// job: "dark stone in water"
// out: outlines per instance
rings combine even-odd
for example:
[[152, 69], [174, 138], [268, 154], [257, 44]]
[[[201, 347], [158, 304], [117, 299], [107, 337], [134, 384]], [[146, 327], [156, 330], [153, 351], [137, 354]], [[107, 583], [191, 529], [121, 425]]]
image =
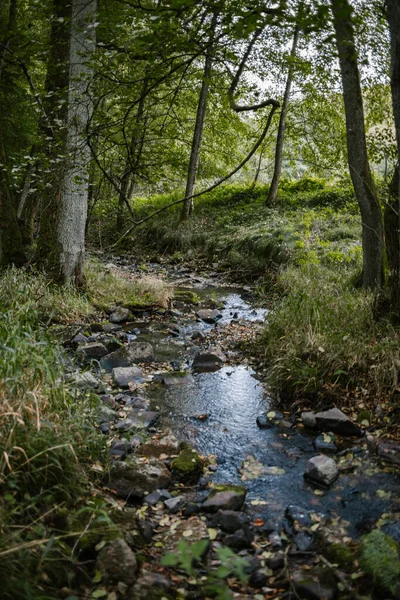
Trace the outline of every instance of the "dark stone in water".
[[294, 505], [290, 505], [286, 508], [285, 515], [291, 523], [298, 522], [299, 526], [305, 527], [309, 527], [311, 524], [311, 520], [307, 511], [301, 507]]
[[224, 531], [228, 533], [234, 533], [238, 530], [241, 529], [249, 523], [249, 517], [244, 513], [231, 510], [220, 510], [210, 519], [209, 523], [211, 527], [220, 527]]
[[313, 543], [313, 536], [308, 534], [304, 532], [300, 532], [294, 536], [293, 540], [295, 543], [299, 551], [303, 552], [308, 551], [311, 547]]
[[334, 439], [332, 435], [330, 441], [328, 437], [327, 439], [327, 434], [322, 434], [315, 439], [313, 443], [314, 446], [317, 451], [322, 453], [323, 452], [330, 452], [335, 453], [339, 450], [335, 444], [332, 440]]

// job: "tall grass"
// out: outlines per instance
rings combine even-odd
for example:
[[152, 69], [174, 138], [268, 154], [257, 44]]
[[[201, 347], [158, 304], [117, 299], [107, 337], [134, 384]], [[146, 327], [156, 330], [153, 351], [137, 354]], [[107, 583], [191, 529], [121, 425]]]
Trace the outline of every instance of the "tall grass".
[[71, 559], [71, 550], [64, 539], [57, 541], [60, 532], [52, 520], [61, 506], [71, 511], [88, 491], [88, 467], [103, 454], [103, 441], [93, 426], [94, 398], [73, 394], [61, 384], [64, 366], [61, 350], [48, 335], [46, 325], [51, 320], [69, 322], [72, 318], [86, 316], [89, 311], [89, 303], [68, 289], [62, 291], [47, 284], [42, 276], [11, 268], [0, 277], [0, 565], [1, 599], [6, 599], [58, 597], [43, 591], [54, 583], [53, 576], [57, 571], [57, 584], [68, 585], [66, 562]]
[[370, 396], [383, 394], [397, 387], [400, 362], [400, 332], [386, 319], [375, 321], [374, 316], [375, 297], [372, 293], [355, 289], [352, 284], [352, 271], [345, 268], [334, 269], [320, 265], [305, 265], [286, 269], [278, 279], [284, 296], [271, 314], [261, 341], [261, 347], [269, 366], [269, 380], [275, 388], [287, 390], [291, 396], [300, 394], [318, 399], [342, 395], [345, 390], [365, 389]]

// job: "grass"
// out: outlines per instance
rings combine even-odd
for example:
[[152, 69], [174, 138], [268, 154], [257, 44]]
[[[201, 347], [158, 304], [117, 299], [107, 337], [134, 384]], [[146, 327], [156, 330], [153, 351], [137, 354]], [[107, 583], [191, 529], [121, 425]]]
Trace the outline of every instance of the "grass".
[[[120, 250], [128, 251], [134, 249], [138, 255], [142, 249], [173, 255], [178, 260], [202, 257], [207, 260], [218, 260], [227, 268], [246, 279], [258, 277], [272, 270], [293, 262], [349, 263], [358, 261], [360, 254], [360, 226], [353, 196], [349, 188], [332, 187], [319, 180], [305, 179], [297, 183], [283, 182], [277, 203], [272, 207], [265, 207], [264, 202], [267, 192], [267, 186], [249, 186], [227, 185], [196, 199], [194, 216], [189, 223], [179, 225], [180, 205], [172, 208], [134, 230], [131, 236], [124, 237], [120, 244]], [[135, 199], [136, 215], [139, 219], [179, 198], [179, 193]], [[113, 229], [113, 219], [102, 216], [103, 230], [101, 238], [114, 242], [122, 236]]]
[[63, 382], [64, 365], [63, 351], [50, 334], [53, 324], [63, 327], [75, 321], [85, 321], [97, 315], [91, 300], [105, 299], [110, 304], [123, 301], [152, 303], [164, 302], [170, 291], [154, 280], [146, 278], [137, 280], [107, 271], [92, 260], [87, 267], [87, 294], [80, 294], [68, 287], [61, 288], [50, 285], [42, 274], [20, 269], [11, 269], [3, 273], [0, 279], [0, 575], [2, 600], [60, 598], [60, 589], [79, 589], [80, 585], [91, 586], [90, 560], [94, 555], [94, 546], [103, 539], [119, 534], [108, 517], [104, 502], [92, 494], [98, 476], [92, 467], [101, 463], [106, 470], [108, 453], [104, 439], [94, 426], [98, 404], [97, 396], [68, 387]]

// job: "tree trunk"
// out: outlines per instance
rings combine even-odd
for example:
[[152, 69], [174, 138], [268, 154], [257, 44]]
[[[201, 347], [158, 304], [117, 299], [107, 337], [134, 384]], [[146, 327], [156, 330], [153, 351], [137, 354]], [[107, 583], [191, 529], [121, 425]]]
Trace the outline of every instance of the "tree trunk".
[[71, 19], [71, 4], [61, 0], [53, 0], [53, 4], [50, 40], [50, 50], [44, 87], [45, 91], [44, 104], [47, 117], [42, 116], [38, 127], [41, 138], [39, 152], [45, 157], [38, 161], [37, 168], [49, 173], [43, 177], [43, 184], [37, 199], [39, 206], [39, 230], [35, 258], [35, 262], [53, 275], [58, 269], [58, 254], [57, 229], [55, 225], [59, 219], [62, 178], [62, 157], [65, 153], [68, 106], [67, 102], [69, 77], [69, 50]]
[[196, 178], [197, 174], [205, 120], [210, 79], [212, 70], [213, 52], [213, 43], [218, 16], [218, 12], [214, 12], [212, 18], [210, 34], [208, 47], [206, 52], [202, 83], [197, 110], [196, 119], [192, 142], [185, 194], [185, 200], [183, 204], [181, 215], [181, 221], [187, 221], [190, 217], [194, 208], [193, 198], [190, 198], [194, 193]]
[[[19, 228], [16, 215], [16, 206], [10, 184], [7, 168], [7, 155], [4, 143], [2, 124], [0, 120], [0, 267], [5, 267], [12, 264], [20, 266], [26, 261], [20, 228]], [[9, 7], [9, 16], [5, 35], [1, 41], [1, 45], [2, 51], [0, 57], [0, 84], [2, 84], [2, 80], [6, 66], [6, 57], [7, 53], [11, 47], [13, 36], [16, 35], [16, 0], [11, 0]], [[10, 94], [10, 89], [6, 91]]]
[[281, 176], [282, 166], [282, 162], [286, 124], [286, 120], [293, 78], [294, 62], [296, 55], [299, 37], [299, 26], [296, 25], [293, 36], [292, 46], [290, 56], [290, 60], [287, 78], [286, 85], [281, 108], [275, 152], [274, 171], [271, 183], [266, 200], [266, 205], [268, 205], [275, 202], [277, 196], [279, 184]]
[[72, 9], [70, 51], [67, 133], [66, 145], [67, 157], [62, 180], [61, 201], [57, 233], [58, 251], [57, 255], [58, 271], [56, 278], [62, 282], [70, 281], [79, 286], [84, 283], [83, 268], [88, 196], [88, 171], [90, 163], [90, 148], [87, 141], [87, 128], [90, 122], [92, 111], [92, 101], [88, 88], [93, 71], [89, 62], [95, 49], [95, 30], [93, 23], [96, 11], [96, 0], [72, 0]]
[[[400, 183], [399, 166], [398, 164], [393, 177], [390, 192], [391, 199], [385, 211], [385, 226], [387, 237], [389, 272], [389, 286], [391, 294], [391, 300], [393, 308], [400, 309]], [[400, 160], [400, 5], [398, 0], [387, 0], [386, 5], [390, 34], [391, 60], [391, 89], [398, 155], [398, 160]]]
[[143, 146], [145, 133], [142, 129], [142, 125], [144, 117], [144, 107], [148, 83], [148, 79], [144, 78], [142, 93], [140, 97], [136, 116], [136, 120], [129, 147], [124, 171], [121, 178], [117, 217], [117, 229], [120, 230], [124, 228], [124, 209], [129, 203], [129, 191], [132, 186], [132, 178], [137, 170], [139, 164], [141, 152]]
[[355, 193], [360, 209], [362, 224], [362, 236], [363, 264], [362, 283], [364, 288], [375, 289], [382, 286], [384, 277], [383, 264], [384, 242], [382, 213], [373, 177], [371, 171], [367, 151], [363, 105], [359, 72], [358, 67], [351, 7], [348, 0], [331, 0], [342, 81], [346, 120], [347, 145], [349, 169]]

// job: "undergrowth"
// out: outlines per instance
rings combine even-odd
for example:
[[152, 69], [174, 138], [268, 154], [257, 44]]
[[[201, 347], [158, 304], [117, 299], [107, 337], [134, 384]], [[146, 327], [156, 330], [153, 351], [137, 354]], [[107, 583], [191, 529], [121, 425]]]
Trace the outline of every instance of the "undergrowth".
[[[62, 351], [48, 334], [47, 324], [53, 320], [68, 324], [72, 318], [85, 318], [91, 310], [88, 300], [67, 288], [62, 290], [48, 285], [43, 276], [22, 270], [10, 269], [0, 279], [0, 564], [1, 598], [5, 600], [59, 598], [60, 589], [75, 584], [81, 570], [79, 564], [82, 559], [80, 540], [84, 532], [91, 528], [105, 530], [109, 526], [98, 517], [102, 509], [90, 496], [90, 483], [88, 475], [93, 464], [105, 455], [104, 441], [93, 425], [98, 398], [66, 387], [63, 382], [64, 362]], [[90, 510], [91, 520], [80, 527], [70, 528], [68, 519], [85, 508]]]
[[355, 289], [352, 283], [353, 271], [345, 268], [335, 269], [320, 265], [309, 265], [287, 268], [281, 274], [278, 281], [283, 296], [270, 314], [260, 345], [268, 365], [269, 379], [272, 386], [289, 393], [290, 397], [301, 395], [317, 399], [342, 398], [343, 394], [359, 389], [369, 396], [382, 396], [389, 390], [396, 390], [399, 382], [400, 352], [399, 348], [400, 332], [388, 319], [375, 320], [374, 315], [375, 296], [371, 292]]

